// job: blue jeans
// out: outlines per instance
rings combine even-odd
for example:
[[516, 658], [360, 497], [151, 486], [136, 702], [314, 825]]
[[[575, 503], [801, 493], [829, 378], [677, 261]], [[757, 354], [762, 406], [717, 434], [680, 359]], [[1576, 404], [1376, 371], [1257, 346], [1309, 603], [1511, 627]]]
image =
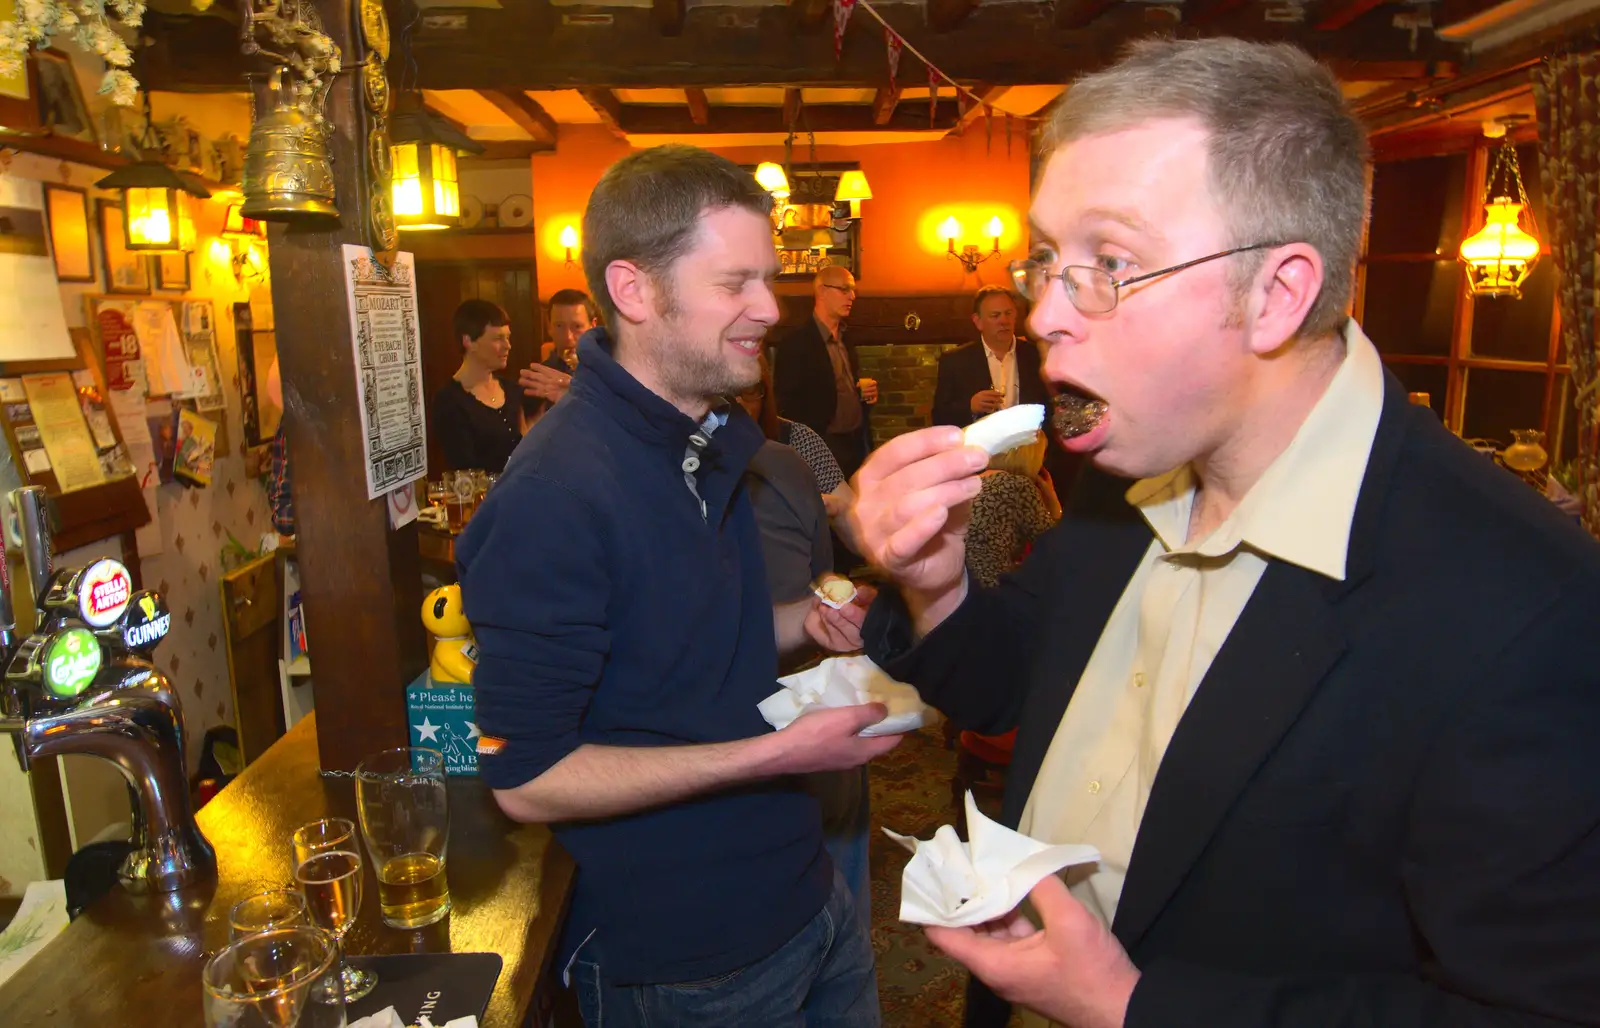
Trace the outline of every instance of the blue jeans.
[[868, 768], [864, 766], [846, 771], [813, 773], [806, 776], [806, 788], [820, 801], [825, 848], [852, 892], [862, 930], [870, 936], [871, 920], [871, 875], [869, 859], [870, 810]]
[[832, 893], [819, 913], [797, 934], [775, 952], [751, 964], [705, 980], [676, 984], [620, 985], [606, 980], [603, 968], [580, 951], [572, 966], [573, 984], [586, 1028], [797, 1028], [879, 1028], [880, 1017], [874, 959], [869, 939], [860, 929], [850, 890], [836, 871]]

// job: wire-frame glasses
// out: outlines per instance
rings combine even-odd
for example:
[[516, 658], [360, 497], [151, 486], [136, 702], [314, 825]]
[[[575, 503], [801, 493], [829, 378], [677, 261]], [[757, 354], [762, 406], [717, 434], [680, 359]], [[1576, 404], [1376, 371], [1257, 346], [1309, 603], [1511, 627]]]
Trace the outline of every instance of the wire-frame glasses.
[[1066, 265], [1056, 272], [1050, 272], [1044, 263], [1031, 258], [1012, 262], [1008, 269], [1019, 292], [1031, 302], [1039, 302], [1052, 279], [1060, 279], [1069, 299], [1078, 310], [1087, 314], [1105, 314], [1115, 310], [1119, 300], [1119, 290], [1123, 287], [1157, 278], [1201, 264], [1240, 253], [1281, 245], [1276, 243], [1258, 243], [1225, 250], [1155, 271], [1120, 279], [1103, 269], [1085, 265]]

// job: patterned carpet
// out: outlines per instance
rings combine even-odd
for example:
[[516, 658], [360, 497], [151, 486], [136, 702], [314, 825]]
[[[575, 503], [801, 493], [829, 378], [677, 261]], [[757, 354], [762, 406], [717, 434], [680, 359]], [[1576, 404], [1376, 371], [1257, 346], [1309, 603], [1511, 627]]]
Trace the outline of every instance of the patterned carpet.
[[[922, 839], [930, 838], [938, 826], [954, 822], [950, 782], [955, 769], [955, 754], [943, 747], [941, 729], [936, 727], [913, 732], [894, 750], [871, 764], [870, 779], [873, 832], [870, 844], [873, 920], [872, 939], [878, 962], [879, 989], [884, 1028], [941, 1028], [960, 1026], [967, 971], [938, 952], [927, 940], [921, 928], [898, 921], [901, 875], [910, 854], [880, 832], [881, 826]], [[999, 814], [986, 803], [985, 811], [990, 817]]]

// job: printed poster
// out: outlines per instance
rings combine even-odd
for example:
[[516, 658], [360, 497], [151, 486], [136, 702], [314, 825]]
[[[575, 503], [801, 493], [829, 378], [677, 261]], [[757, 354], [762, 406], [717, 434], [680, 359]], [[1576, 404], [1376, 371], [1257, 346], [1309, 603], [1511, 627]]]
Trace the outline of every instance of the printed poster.
[[215, 455], [216, 423], [205, 416], [185, 408], [179, 411], [176, 448], [173, 464], [173, 473], [176, 478], [191, 484], [204, 487], [210, 485]]
[[24, 459], [32, 474], [47, 469], [53, 471], [61, 493], [67, 493], [105, 483], [106, 476], [79, 402], [76, 387], [69, 373], [59, 372], [23, 376], [23, 384], [34, 424], [37, 429], [48, 463], [36, 469], [24, 443]]
[[364, 445], [369, 499], [375, 499], [426, 474], [426, 448], [420, 342], [413, 258], [408, 252], [398, 254], [392, 271], [374, 259], [367, 247], [345, 244], [343, 250]]

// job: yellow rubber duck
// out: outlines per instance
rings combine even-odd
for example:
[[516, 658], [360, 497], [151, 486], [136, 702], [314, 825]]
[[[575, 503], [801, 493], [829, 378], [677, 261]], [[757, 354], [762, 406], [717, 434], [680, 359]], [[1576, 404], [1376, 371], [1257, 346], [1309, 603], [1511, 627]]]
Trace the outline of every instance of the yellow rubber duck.
[[465, 616], [459, 585], [453, 584], [434, 589], [426, 598], [422, 608], [422, 618], [425, 628], [435, 637], [430, 667], [433, 683], [455, 683], [470, 684], [477, 659], [477, 652], [470, 624]]

